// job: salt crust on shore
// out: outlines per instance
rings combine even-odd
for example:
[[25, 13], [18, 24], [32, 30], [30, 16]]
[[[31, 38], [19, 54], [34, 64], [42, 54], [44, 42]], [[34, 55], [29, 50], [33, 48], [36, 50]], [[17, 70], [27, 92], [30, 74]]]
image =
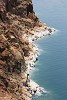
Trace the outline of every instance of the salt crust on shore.
[[[44, 25], [45, 26], [39, 27], [38, 28], [36, 27], [37, 28], [32, 31], [30, 31], [30, 36], [29, 34], [28, 40], [31, 45], [32, 51], [29, 52], [29, 56], [25, 58], [27, 68], [26, 75], [30, 73], [30, 71], [32, 71], [35, 65], [36, 60], [37, 61], [39, 53], [38, 47], [33, 43], [33, 41], [41, 38], [47, 35], [49, 35], [54, 34], [55, 30], [54, 28], [51, 28]], [[34, 95], [34, 90], [36, 90], [36, 94], [35, 95], [41, 96], [43, 92], [44, 93], [47, 94], [48, 93], [45, 89], [41, 87], [36, 83], [32, 80], [30, 78], [29, 85], [29, 91], [32, 97], [33, 93]]]

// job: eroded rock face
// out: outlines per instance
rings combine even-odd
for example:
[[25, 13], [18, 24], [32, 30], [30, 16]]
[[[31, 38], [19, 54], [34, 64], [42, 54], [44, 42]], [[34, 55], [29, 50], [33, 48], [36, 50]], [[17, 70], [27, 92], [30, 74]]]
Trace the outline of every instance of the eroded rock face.
[[[29, 49], [30, 51], [29, 44], [29, 43], [27, 39], [28, 38], [29, 30], [29, 29], [32, 30], [37, 24], [37, 22], [39, 22], [38, 18], [36, 17], [34, 11], [33, 13], [33, 8], [32, 1], [30, 0], [0, 0], [0, 100], [29, 100], [29, 95], [30, 95], [28, 90], [26, 89], [28, 88], [23, 85], [24, 81], [26, 81], [25, 74], [24, 74], [27, 68], [25, 62], [25, 56], [26, 58], [29, 54]], [[3, 94], [2, 92], [3, 90]]]

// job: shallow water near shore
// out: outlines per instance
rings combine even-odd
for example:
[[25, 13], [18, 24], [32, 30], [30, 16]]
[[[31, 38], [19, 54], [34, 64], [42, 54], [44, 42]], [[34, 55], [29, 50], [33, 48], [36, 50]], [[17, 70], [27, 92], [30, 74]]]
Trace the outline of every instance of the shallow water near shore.
[[48, 36], [45, 37], [34, 42], [39, 46], [37, 47], [43, 50], [40, 50], [40, 54], [38, 59], [39, 59], [37, 63], [36, 61], [36, 65], [35, 72], [34, 70], [32, 75], [31, 73], [31, 78], [41, 86], [44, 87], [47, 92], [45, 95], [44, 92], [41, 96], [37, 96], [33, 97], [33, 100], [67, 100], [67, 77], [66, 79], [67, 73], [67, 28], [66, 30], [67, 26], [67, 1], [61, 0], [37, 0], [39, 1], [33, 0], [34, 9], [37, 15], [44, 24], [44, 22], [46, 23], [51, 27], [53, 27], [57, 29], [58, 30], [54, 35]]

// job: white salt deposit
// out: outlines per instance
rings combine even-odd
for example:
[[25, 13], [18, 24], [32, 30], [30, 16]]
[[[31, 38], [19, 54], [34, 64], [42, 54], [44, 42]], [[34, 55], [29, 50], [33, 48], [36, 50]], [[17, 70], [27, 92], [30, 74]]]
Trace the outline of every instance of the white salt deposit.
[[[55, 29], [54, 28], [46, 27], [46, 29], [42, 28], [38, 29], [40, 28], [36, 29], [35, 33], [34, 31], [32, 31], [33, 35], [30, 35], [29, 39], [28, 37], [29, 43], [32, 43], [32, 52], [30, 51], [29, 57], [26, 58], [27, 72], [25, 73], [29, 74], [32, 69], [33, 71], [35, 64], [35, 62], [38, 57], [39, 53], [38, 47], [34, 44], [33, 45], [33, 40], [34, 40], [38, 39], [46, 35], [49, 35], [54, 33], [55, 31]], [[36, 90], [35, 95], [41, 96], [43, 93], [47, 94], [48, 93], [44, 88], [39, 86], [38, 84], [31, 80], [30, 81], [29, 85], [30, 91], [30, 92], [33, 96], [34, 94], [34, 90], [35, 92]], [[53, 31], [51, 32], [49, 32], [49, 31], [50, 28], [50, 31]]]

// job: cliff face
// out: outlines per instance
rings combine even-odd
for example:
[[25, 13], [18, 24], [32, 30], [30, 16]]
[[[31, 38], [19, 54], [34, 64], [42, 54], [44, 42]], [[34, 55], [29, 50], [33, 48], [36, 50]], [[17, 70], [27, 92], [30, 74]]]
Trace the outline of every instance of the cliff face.
[[28, 98], [27, 94], [24, 94], [24, 91], [28, 92], [26, 88], [24, 87], [23, 83], [25, 78], [24, 73], [26, 70], [25, 57], [28, 56], [29, 52], [29, 42], [25, 39], [24, 38], [25, 33], [27, 36], [29, 33], [29, 29], [31, 30], [36, 26], [40, 25], [38, 18], [36, 17], [34, 12], [33, 9], [32, 1], [30, 0], [0, 0], [0, 100], [28, 100]]

